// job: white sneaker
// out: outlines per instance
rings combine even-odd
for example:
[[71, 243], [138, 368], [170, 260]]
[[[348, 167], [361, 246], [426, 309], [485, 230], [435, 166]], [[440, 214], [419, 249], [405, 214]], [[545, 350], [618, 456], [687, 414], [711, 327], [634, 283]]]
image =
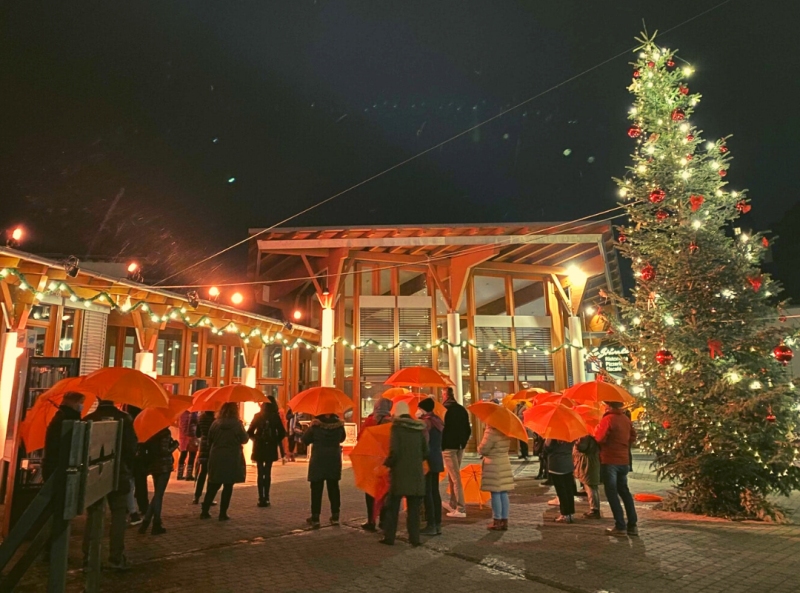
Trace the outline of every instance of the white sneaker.
[[466, 514], [467, 513], [456, 510], [454, 510], [448, 513], [447, 512], [447, 516], [453, 518], [466, 518]]
[[453, 512], [454, 509], [447, 503], [446, 502], [442, 502], [442, 506], [447, 512], [448, 513]]

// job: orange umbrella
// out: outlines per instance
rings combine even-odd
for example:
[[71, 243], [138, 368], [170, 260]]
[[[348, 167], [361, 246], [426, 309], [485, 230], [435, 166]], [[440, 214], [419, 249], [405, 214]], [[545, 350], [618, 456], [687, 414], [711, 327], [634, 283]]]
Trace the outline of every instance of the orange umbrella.
[[94, 396], [99, 399], [112, 401], [119, 404], [127, 404], [141, 408], [156, 407], [168, 407], [169, 395], [162, 385], [147, 375], [137, 370], [123, 367], [107, 367], [94, 372], [85, 377], [81, 385], [81, 391]]
[[428, 367], [414, 366], [401, 369], [392, 375], [385, 383], [386, 385], [416, 387], [446, 387], [454, 385], [450, 379], [437, 371]]
[[326, 414], [335, 414], [342, 417], [345, 411], [353, 407], [352, 400], [341, 390], [331, 387], [315, 387], [303, 391], [294, 396], [286, 405], [291, 408], [294, 413], [303, 413], [315, 416]]
[[468, 407], [468, 410], [485, 423], [495, 428], [509, 437], [524, 441], [527, 441], [528, 437], [526, 430], [519, 418], [512, 412], [504, 406], [489, 402], [479, 402]]
[[525, 403], [526, 409], [531, 407], [533, 405], [532, 402], [524, 399], [515, 399], [515, 394], [504, 396], [500, 403], [505, 407], [511, 411], [516, 413], [517, 406], [521, 403]]
[[543, 403], [548, 403], [552, 402], [559, 403], [561, 402], [564, 396], [561, 392], [544, 392], [534, 396], [532, 400], [533, 405], [537, 405]]
[[603, 416], [603, 411], [596, 405], [587, 405], [583, 404], [573, 407], [574, 411], [578, 413], [585, 422], [590, 431], [592, 433], [599, 423]]
[[[477, 504], [482, 507], [491, 499], [491, 494], [481, 490], [482, 468], [480, 464], [471, 464], [460, 470], [462, 484], [464, 491], [465, 504]], [[445, 473], [440, 481], [447, 479], [447, 474]]]
[[[61, 380], [52, 387], [40, 395], [31, 409], [27, 411], [25, 418], [19, 427], [21, 437], [28, 452], [44, 448], [47, 428], [55, 415], [65, 395], [70, 392], [84, 393], [80, 386], [83, 380], [81, 376]], [[85, 396], [82, 415], [86, 415], [94, 404], [96, 398], [91, 395], [84, 394]]]
[[564, 392], [564, 395], [580, 403], [586, 402], [590, 403], [610, 401], [626, 403], [634, 402], [634, 398], [624, 389], [613, 383], [601, 381], [590, 381], [575, 385]]
[[380, 425], [367, 427], [360, 435], [357, 443], [349, 455], [355, 480], [355, 484], [358, 488], [376, 498], [381, 494], [388, 470], [383, 464], [389, 452], [392, 423], [386, 423]]
[[[425, 399], [433, 399], [428, 395], [409, 392], [398, 395], [391, 399], [396, 404], [401, 401], [406, 402], [409, 407], [409, 414], [413, 417], [415, 416], [420, 402]], [[444, 405], [434, 399], [434, 412], [438, 416], [443, 420], [447, 410]], [[394, 406], [391, 412], [394, 413]]]
[[134, 420], [134, 430], [140, 443], [146, 441], [160, 431], [174, 423], [178, 416], [190, 406], [192, 402], [190, 396], [171, 395], [168, 408], [146, 408], [139, 413]]
[[582, 417], [574, 410], [560, 403], [545, 403], [535, 406], [523, 413], [524, 425], [546, 439], [555, 439], [565, 441], [573, 441], [590, 433]]
[[394, 401], [394, 398], [403, 395], [411, 393], [411, 391], [405, 388], [401, 387], [392, 387], [383, 392], [381, 395], [382, 398], [390, 399]]
[[535, 398], [537, 395], [547, 393], [546, 390], [539, 388], [528, 388], [520, 391], [510, 396], [510, 401], [515, 401], [524, 400], [529, 401]]
[[[260, 390], [240, 384], [234, 384], [216, 388], [208, 388], [198, 391], [195, 395], [194, 402], [191, 406], [191, 411], [213, 411], [219, 409], [223, 403], [240, 403], [249, 402], [264, 403], [268, 401], [266, 396]], [[200, 391], [207, 391], [207, 393], [201, 395]]]

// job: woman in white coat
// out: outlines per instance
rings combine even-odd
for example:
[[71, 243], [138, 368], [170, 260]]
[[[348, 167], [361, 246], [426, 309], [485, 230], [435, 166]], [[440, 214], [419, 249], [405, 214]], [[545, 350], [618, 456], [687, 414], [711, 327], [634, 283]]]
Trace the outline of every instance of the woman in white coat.
[[487, 527], [491, 530], [504, 531], [508, 529], [509, 500], [508, 492], [514, 489], [514, 480], [509, 456], [510, 438], [491, 426], [487, 425], [481, 442], [478, 448], [478, 453], [483, 457], [482, 470], [481, 491], [491, 492], [491, 500], [493, 515], [493, 522]]

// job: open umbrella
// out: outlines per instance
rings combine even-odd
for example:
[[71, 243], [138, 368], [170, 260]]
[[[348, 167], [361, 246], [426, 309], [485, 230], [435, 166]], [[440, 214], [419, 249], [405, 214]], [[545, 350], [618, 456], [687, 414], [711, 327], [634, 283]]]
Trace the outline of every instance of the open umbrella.
[[395, 397], [411, 393], [411, 391], [405, 388], [401, 387], [392, 387], [383, 392], [381, 395], [382, 398], [389, 399], [393, 401]]
[[538, 388], [526, 388], [510, 396], [510, 401], [518, 401], [522, 400], [529, 401], [533, 400], [537, 395], [547, 393], [546, 389]]
[[[491, 494], [481, 490], [482, 468], [480, 464], [470, 464], [460, 470], [461, 479], [464, 492], [465, 504], [477, 504], [482, 507], [491, 499]], [[447, 479], [447, 474], [445, 473], [440, 481]]]
[[[19, 427], [21, 437], [28, 452], [44, 448], [47, 428], [58, 410], [65, 395], [70, 392], [84, 393], [80, 386], [83, 380], [81, 376], [61, 380], [52, 387], [38, 396], [34, 405], [26, 414], [25, 418]], [[86, 415], [97, 399], [92, 395], [84, 394], [85, 398], [82, 415]]]
[[140, 443], [146, 441], [163, 429], [173, 424], [179, 415], [191, 405], [192, 401], [189, 396], [171, 395], [168, 407], [164, 408], [146, 408], [139, 413], [134, 420], [134, 430]]
[[[407, 403], [409, 407], [409, 414], [413, 417], [415, 416], [420, 402], [425, 399], [432, 399], [430, 395], [408, 392], [407, 393], [398, 395], [391, 399], [395, 405], [400, 401]], [[434, 406], [434, 413], [443, 420], [447, 410], [444, 405], [434, 399]], [[392, 413], [394, 413], [394, 407], [393, 405]]]
[[603, 381], [590, 381], [575, 385], [569, 389], [565, 390], [564, 395], [579, 403], [584, 403], [605, 402], [609, 401], [627, 403], [633, 402], [634, 398], [627, 391], [615, 384]]
[[573, 441], [590, 433], [586, 423], [576, 411], [560, 403], [544, 403], [533, 407], [523, 413], [524, 425], [546, 439], [555, 439], [565, 441]]
[[555, 403], [561, 403], [565, 395], [560, 392], [544, 392], [534, 396], [531, 401], [535, 405], [554, 402]]
[[335, 414], [339, 416], [343, 416], [344, 412], [353, 407], [353, 401], [342, 391], [332, 387], [315, 387], [303, 391], [294, 396], [286, 405], [291, 408], [294, 413], [303, 413], [315, 416], [327, 414]]
[[524, 402], [526, 409], [529, 408], [534, 404], [530, 401], [525, 399], [519, 398], [515, 399], [516, 394], [513, 394], [502, 397], [501, 404], [512, 412], [516, 412], [517, 406]]
[[583, 404], [574, 406], [573, 410], [578, 413], [585, 422], [590, 432], [593, 432], [599, 423], [603, 416], [603, 410], [597, 405], [589, 405]]
[[85, 377], [80, 386], [81, 393], [90, 394], [102, 400], [112, 401], [119, 404], [126, 404], [141, 408], [156, 407], [168, 407], [169, 395], [161, 384], [139, 370], [121, 367], [107, 367], [94, 372]]
[[485, 423], [495, 428], [504, 434], [518, 440], [527, 441], [528, 436], [524, 426], [517, 416], [512, 411], [501, 405], [488, 402], [479, 402], [468, 407], [468, 410]]
[[195, 398], [191, 406], [191, 411], [213, 411], [219, 409], [223, 403], [242, 403], [247, 402], [264, 403], [268, 401], [266, 396], [260, 390], [240, 384], [234, 384], [216, 388], [210, 388], [206, 394], [200, 394], [200, 390], [195, 394]]
[[385, 383], [386, 385], [399, 386], [415, 387], [419, 388], [424, 387], [446, 387], [454, 385], [450, 379], [430, 367], [414, 366], [401, 369], [392, 375]]
[[349, 455], [351, 461], [356, 487], [377, 499], [382, 494], [388, 470], [383, 464], [389, 453], [390, 439], [392, 423], [381, 424], [364, 429], [360, 435], [357, 443]]

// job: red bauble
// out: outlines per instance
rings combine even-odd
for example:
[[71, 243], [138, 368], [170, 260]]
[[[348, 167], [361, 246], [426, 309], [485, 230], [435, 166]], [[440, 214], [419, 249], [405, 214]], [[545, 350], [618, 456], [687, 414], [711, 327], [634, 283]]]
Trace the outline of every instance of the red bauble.
[[727, 174], [726, 170], [722, 169], [720, 169], [719, 172], [719, 176], [721, 177], [725, 177]]
[[691, 195], [689, 199], [692, 212], [696, 212], [700, 208], [704, 202], [704, 196], [700, 195]]
[[688, 142], [690, 142], [694, 141], [695, 137], [691, 134], [690, 134], [686, 136], [687, 143]]
[[748, 213], [751, 209], [751, 205], [746, 202], [747, 201], [741, 200], [736, 203], [736, 208], [739, 212], [743, 214]]
[[639, 70], [634, 70], [633, 72], [633, 76], [634, 78], [638, 78], [640, 77], [640, 73]]
[[747, 277], [747, 281], [751, 286], [754, 292], [758, 292], [762, 285], [763, 281], [761, 275], [756, 277]]
[[762, 245], [764, 248], [768, 248], [769, 246], [769, 241], [766, 237], [762, 237]]
[[636, 138], [640, 136], [642, 131], [640, 127], [635, 125], [631, 127], [630, 127], [628, 131], [628, 136], [632, 138]]
[[693, 159], [693, 155], [689, 154], [685, 157], [687, 161], [691, 161]]
[[684, 120], [685, 116], [685, 112], [681, 109], [677, 108], [672, 111], [671, 118], [674, 121], [680, 121]]
[[666, 195], [665, 191], [659, 188], [652, 191], [649, 195], [649, 200], [654, 204], [660, 203], [664, 200]]
[[781, 363], [783, 366], [787, 366], [793, 357], [793, 351], [789, 347], [784, 344], [781, 344], [773, 349], [773, 355], [777, 361]]
[[656, 362], [660, 365], [663, 366], [667, 365], [673, 362], [674, 358], [673, 354], [669, 350], [662, 348], [656, 352], [655, 357]]
[[671, 426], [671, 424], [669, 420], [664, 420], [662, 423], [662, 427], [665, 429], [669, 429]]
[[647, 64], [648, 67], [650, 68], [654, 68], [655, 66], [656, 65], [654, 61], [649, 61]]
[[668, 59], [666, 63], [667, 67], [671, 68], [675, 66], [675, 62], [671, 59]]
[[621, 244], [626, 243], [628, 237], [624, 233], [620, 233], [618, 236], [618, 242]]
[[668, 211], [662, 210], [658, 210], [656, 213], [656, 219], [660, 222], [661, 222], [667, 219], [670, 215]]
[[775, 415], [771, 412], [769, 412], [765, 419], [769, 422], [772, 423], [776, 422], [777, 419]]
[[781, 315], [779, 318], [779, 322], [784, 323], [786, 322], [788, 318], [787, 317], [786, 315]]
[[689, 247], [689, 255], [693, 255], [699, 251], [699, 247], [697, 243], [695, 241], [691, 241]]
[[729, 150], [727, 146], [722, 145], [722, 146], [719, 147], [719, 151], [724, 154], [728, 152]]
[[654, 268], [649, 264], [647, 264], [641, 269], [640, 274], [641, 277], [644, 281], [649, 282], [653, 280], [656, 276], [656, 272]]
[[680, 87], [679, 85], [679, 92], [684, 95], [688, 95], [689, 93], [689, 88], [681, 85]]

